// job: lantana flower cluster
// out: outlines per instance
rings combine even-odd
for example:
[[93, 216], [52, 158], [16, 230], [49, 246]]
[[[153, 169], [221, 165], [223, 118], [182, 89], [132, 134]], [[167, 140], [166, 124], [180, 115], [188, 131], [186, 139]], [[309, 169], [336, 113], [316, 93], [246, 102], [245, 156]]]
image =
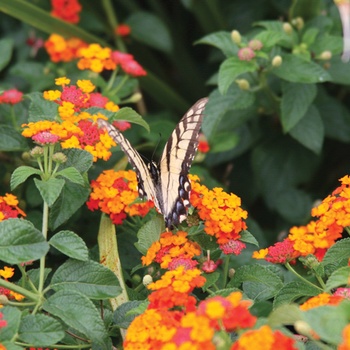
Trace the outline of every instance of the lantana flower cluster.
[[8, 104], [13, 105], [18, 103], [22, 101], [23, 93], [20, 91], [14, 88], [12, 89], [6, 90], [1, 93], [0, 96], [0, 104]]
[[26, 215], [18, 206], [19, 202], [16, 196], [6, 193], [5, 196], [0, 196], [0, 222], [7, 219], [12, 218], [25, 217]]
[[70, 23], [74, 24], [78, 23], [80, 19], [79, 15], [80, 11], [81, 13], [82, 7], [78, 0], [51, 0], [51, 4], [52, 8], [51, 15], [59, 18]]
[[340, 179], [341, 185], [337, 188], [316, 207], [312, 209], [311, 215], [317, 219], [304, 226], [290, 228], [288, 237], [282, 242], [278, 242], [272, 247], [266, 248], [254, 253], [253, 257], [259, 259], [264, 259], [273, 263], [285, 263], [294, 260], [299, 257], [304, 257], [310, 254], [315, 255], [320, 262], [323, 258], [325, 253], [342, 235], [343, 230], [350, 226], [350, 177], [347, 175]]
[[233, 240], [237, 240], [241, 237], [240, 233], [247, 228], [245, 221], [248, 215], [246, 211], [241, 208], [241, 200], [237, 195], [224, 192], [222, 188], [214, 188], [213, 190], [209, 190], [206, 186], [199, 184], [199, 176], [190, 175], [191, 185], [190, 203], [197, 209], [199, 217], [205, 222], [205, 232], [210, 235], [216, 237], [218, 244], [223, 245]]
[[98, 209], [110, 216], [111, 219], [114, 224], [122, 224], [123, 220], [128, 216], [145, 216], [154, 205], [153, 202], [149, 201], [141, 203], [134, 203], [138, 197], [136, 173], [132, 170], [126, 171], [122, 171], [106, 170], [95, 180], [91, 182], [92, 191], [89, 199], [87, 203], [88, 208], [93, 211]]
[[110, 149], [117, 144], [114, 141], [105, 130], [99, 128], [96, 122], [97, 118], [108, 119], [103, 114], [99, 113], [92, 115], [85, 110], [91, 107], [98, 107], [103, 108], [109, 111], [118, 111], [119, 107], [100, 93], [94, 92], [95, 86], [88, 80], [78, 80], [77, 85], [70, 85], [70, 80], [64, 77], [56, 79], [56, 85], [62, 86], [62, 91], [58, 90], [51, 90], [43, 92], [43, 97], [47, 100], [52, 101], [58, 104], [58, 118], [55, 120], [44, 120], [21, 125], [25, 128], [22, 133], [23, 136], [32, 138], [35, 142], [41, 145], [52, 143], [60, 142], [62, 148], [78, 148], [83, 149], [92, 154], [95, 162], [98, 159], [108, 160], [111, 155]]
[[[20, 294], [6, 288], [2, 287], [0, 287], [0, 296], [2, 296], [9, 300], [23, 301], [24, 297], [24, 296]], [[1, 278], [7, 281], [14, 275], [14, 268], [6, 266], [2, 269], [0, 269], [0, 278]], [[0, 308], [4, 307], [3, 306], [0, 301]]]

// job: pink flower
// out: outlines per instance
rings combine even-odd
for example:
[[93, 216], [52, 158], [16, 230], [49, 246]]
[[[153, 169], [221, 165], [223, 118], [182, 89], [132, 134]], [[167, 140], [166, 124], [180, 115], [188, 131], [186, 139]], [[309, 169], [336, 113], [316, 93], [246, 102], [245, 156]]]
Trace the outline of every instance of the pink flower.
[[180, 266], [184, 266], [185, 270], [189, 270], [195, 268], [198, 263], [198, 262], [189, 258], [177, 257], [173, 259], [172, 259], [168, 266], [169, 271], [170, 270], [174, 270], [178, 267]]
[[222, 260], [220, 259], [215, 262], [213, 260], [209, 260], [209, 259], [203, 263], [202, 266], [202, 270], [206, 273], [211, 273], [215, 271], [218, 267], [218, 266], [222, 264]]
[[92, 93], [90, 94], [89, 105], [92, 107], [99, 107], [104, 108], [107, 102], [108, 102], [108, 98], [103, 96], [101, 93]]
[[35, 142], [42, 145], [47, 144], [53, 144], [59, 141], [59, 136], [53, 134], [47, 131], [42, 131], [44, 132], [40, 132], [34, 135], [32, 138]]
[[248, 46], [255, 51], [260, 50], [262, 49], [263, 45], [261, 41], [256, 39], [252, 39], [254, 40], [249, 41]]
[[127, 129], [131, 128], [131, 124], [129, 122], [121, 120], [118, 120], [113, 122], [113, 126], [115, 126], [118, 130], [123, 131], [127, 130]]
[[252, 60], [255, 56], [255, 53], [253, 49], [249, 47], [244, 47], [246, 48], [241, 48], [238, 52], [238, 56], [240, 60], [244, 61], [248, 61]]
[[4, 91], [0, 96], [0, 104], [3, 103], [11, 104], [13, 105], [18, 103], [21, 102], [23, 94], [23, 93], [19, 91], [16, 89], [9, 89], [11, 90]]
[[227, 243], [219, 245], [219, 247], [222, 251], [223, 253], [227, 255], [232, 254], [238, 255], [240, 254], [242, 250], [246, 248], [246, 245], [242, 242], [238, 240], [234, 240], [232, 239], [227, 242]]
[[350, 288], [345, 288], [346, 287], [342, 288], [337, 288], [335, 292], [334, 291], [333, 295], [338, 296], [340, 296], [350, 300]]
[[127, 62], [128, 62], [134, 59], [133, 56], [133, 55], [121, 52], [122, 51], [113, 51], [111, 55], [112, 60], [117, 64], [121, 64]]
[[348, 62], [350, 59], [350, 2], [346, 0], [336, 0], [335, 3], [338, 8], [339, 11], [342, 24], [343, 32], [343, 53], [342, 58], [344, 62]]
[[134, 77], [147, 75], [147, 73], [142, 67], [139, 63], [134, 60], [130, 60], [132, 61], [129, 61], [121, 63], [121, 66], [122, 68], [125, 72], [126, 73]]

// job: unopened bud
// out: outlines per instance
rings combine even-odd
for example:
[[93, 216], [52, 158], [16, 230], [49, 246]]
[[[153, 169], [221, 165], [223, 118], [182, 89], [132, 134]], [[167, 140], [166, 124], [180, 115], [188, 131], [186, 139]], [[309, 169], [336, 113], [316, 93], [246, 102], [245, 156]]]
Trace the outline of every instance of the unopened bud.
[[330, 60], [332, 57], [332, 53], [329, 51], [323, 51], [318, 57], [318, 59], [323, 60]]
[[142, 98], [142, 94], [138, 92], [134, 93], [129, 99], [128, 102], [133, 103], [135, 103], [141, 100]]
[[290, 23], [286, 22], [284, 23], [283, 24], [283, 30], [286, 32], [284, 33], [291, 34], [293, 31], [293, 29]]
[[153, 279], [151, 275], [146, 275], [143, 277], [143, 281], [142, 282], [144, 286], [147, 286], [153, 282]]
[[278, 55], [276, 56], [272, 59], [272, 65], [273, 67], [277, 67], [281, 66], [281, 65], [283, 61], [281, 56]]
[[6, 295], [0, 295], [0, 305], [7, 305], [9, 301]]
[[249, 41], [248, 46], [249, 47], [255, 51], [261, 50], [263, 46], [262, 42], [261, 41], [257, 39], [252, 39], [254, 40]]
[[241, 90], [249, 90], [250, 86], [250, 83], [245, 79], [239, 79], [235, 80], [235, 81]]
[[303, 18], [299, 17], [294, 18], [291, 22], [298, 30], [301, 30], [304, 26], [304, 22]]
[[55, 153], [52, 157], [52, 160], [57, 163], [61, 164], [66, 162], [67, 161], [67, 157], [64, 153], [60, 152]]
[[311, 327], [308, 323], [302, 320], [298, 320], [294, 323], [294, 327], [297, 332], [298, 333], [312, 339], [319, 339], [319, 337], [317, 334]]
[[230, 268], [228, 272], [229, 277], [232, 278], [234, 277], [235, 273], [236, 272], [234, 268]]
[[43, 156], [44, 152], [43, 148], [39, 146], [34, 147], [30, 152], [30, 155], [34, 158], [41, 158], [39, 157]]
[[240, 33], [236, 30], [233, 30], [231, 33], [231, 37], [232, 41], [238, 45], [241, 43], [241, 37]]

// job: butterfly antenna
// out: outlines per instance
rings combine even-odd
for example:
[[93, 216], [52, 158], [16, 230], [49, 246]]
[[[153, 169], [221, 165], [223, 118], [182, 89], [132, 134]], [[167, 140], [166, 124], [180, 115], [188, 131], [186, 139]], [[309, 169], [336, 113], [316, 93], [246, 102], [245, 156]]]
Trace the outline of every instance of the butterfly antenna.
[[159, 133], [159, 138], [157, 143], [154, 149], [152, 154], [151, 159], [153, 162], [154, 156], [161, 140], [161, 133]]

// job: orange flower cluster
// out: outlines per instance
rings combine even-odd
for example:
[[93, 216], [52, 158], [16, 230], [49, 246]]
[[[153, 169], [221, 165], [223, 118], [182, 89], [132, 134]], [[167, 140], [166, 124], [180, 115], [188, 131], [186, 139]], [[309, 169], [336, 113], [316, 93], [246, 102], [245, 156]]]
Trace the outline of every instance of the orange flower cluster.
[[[313, 254], [321, 261], [327, 250], [335, 243], [337, 239], [341, 238], [343, 230], [350, 225], [350, 176], [345, 176], [340, 179], [341, 185], [333, 191], [331, 195], [327, 196], [317, 207], [313, 208], [311, 213], [317, 220], [311, 222], [304, 226], [296, 227], [292, 227], [287, 238], [282, 242], [276, 244], [275, 247], [284, 248], [284, 251], [280, 250], [279, 258], [277, 258], [277, 253], [272, 257], [271, 252], [272, 246], [254, 253], [253, 258], [262, 259], [275, 263], [284, 263], [298, 257]], [[284, 258], [280, 257], [284, 254]]]
[[350, 324], [349, 324], [343, 329], [342, 334], [343, 338], [343, 342], [338, 346], [337, 350], [349, 350], [350, 348]]
[[148, 308], [145, 313], [135, 318], [128, 329], [124, 345], [125, 350], [136, 349], [165, 349], [174, 350], [201, 349], [216, 350], [214, 339], [221, 331], [231, 332], [251, 327], [255, 324], [256, 318], [249, 313], [248, 309], [250, 302], [242, 300], [242, 294], [239, 292], [234, 292], [227, 297], [216, 296], [200, 302], [196, 310], [189, 311], [169, 310], [161, 308]]
[[59, 18], [63, 20], [74, 24], [79, 22], [79, 14], [82, 8], [78, 0], [51, 0], [52, 9], [51, 14], [52, 15]]
[[238, 341], [231, 346], [230, 350], [272, 350], [276, 349], [291, 350], [297, 350], [298, 348], [294, 339], [288, 337], [278, 330], [274, 331], [267, 325], [265, 325], [255, 330], [250, 330], [244, 333], [239, 337]]
[[[0, 296], [2, 295], [6, 297], [8, 299], [19, 301], [21, 301], [25, 298], [24, 296], [20, 294], [10, 290], [3, 287], [0, 287]], [[2, 278], [6, 280], [6, 281], [14, 275], [14, 268], [9, 267], [5, 266], [4, 269], [0, 269], [0, 278]], [[0, 308], [2, 308], [4, 306], [0, 304]]]
[[186, 231], [179, 231], [174, 234], [171, 232], [165, 232], [161, 234], [159, 241], [154, 242], [148, 250], [146, 256], [142, 257], [142, 261], [143, 265], [149, 265], [153, 262], [159, 263], [161, 268], [166, 269], [173, 269], [181, 265], [187, 269], [191, 269], [197, 265], [197, 262], [192, 260], [194, 256], [200, 255], [201, 249], [198, 244], [188, 240]]
[[56, 79], [56, 85], [62, 85], [62, 91], [56, 90], [50, 90], [43, 93], [44, 98], [50, 101], [57, 103], [59, 118], [55, 121], [44, 120], [21, 125], [25, 128], [21, 135], [26, 137], [30, 137], [37, 143], [44, 145], [50, 143], [60, 142], [62, 148], [77, 148], [85, 150], [93, 155], [93, 160], [101, 159], [108, 160], [111, 155], [110, 149], [117, 144], [114, 141], [104, 129], [98, 127], [96, 122], [97, 118], [108, 119], [100, 113], [92, 115], [84, 110], [91, 107], [99, 107], [111, 111], [116, 111], [120, 108], [99, 93], [93, 91], [96, 87], [88, 80], [78, 80], [77, 85], [68, 85], [71, 81], [65, 77]]
[[193, 206], [198, 210], [198, 214], [201, 219], [205, 221], [205, 226], [204, 230], [208, 234], [216, 237], [218, 244], [223, 244], [227, 243], [231, 240], [238, 240], [240, 237], [240, 232], [247, 228], [246, 223], [242, 220], [247, 218], [247, 212], [240, 207], [241, 203], [241, 199], [234, 194], [225, 193], [222, 188], [214, 188], [213, 190], [209, 190], [206, 186], [199, 184], [199, 178], [196, 176], [190, 175], [191, 185], [191, 192], [190, 201]]
[[300, 309], [305, 311], [313, 308], [325, 305], [336, 305], [338, 304], [345, 299], [343, 296], [337, 295], [333, 295], [326, 293], [322, 293], [318, 295], [313, 297], [312, 297], [302, 304], [300, 305]]
[[127, 214], [131, 216], [145, 216], [154, 205], [153, 202], [148, 201], [143, 203], [133, 203], [138, 197], [136, 173], [132, 170], [126, 171], [122, 171], [106, 170], [95, 180], [91, 182], [92, 191], [88, 202], [87, 203], [88, 208], [93, 211], [98, 209], [110, 216], [110, 217], [114, 224], [122, 224], [123, 220], [127, 217]]
[[18, 206], [18, 201], [17, 197], [11, 194], [6, 193], [5, 196], [0, 196], [0, 222], [7, 219], [12, 218], [17, 218], [21, 216], [25, 217], [26, 215]]
[[47, 40], [45, 41], [44, 46], [46, 50], [50, 57], [51, 61], [56, 63], [61, 62], [69, 62], [78, 58], [77, 53], [80, 48], [86, 47], [89, 45], [80, 39], [72, 37], [67, 39], [57, 34], [51, 34]]

